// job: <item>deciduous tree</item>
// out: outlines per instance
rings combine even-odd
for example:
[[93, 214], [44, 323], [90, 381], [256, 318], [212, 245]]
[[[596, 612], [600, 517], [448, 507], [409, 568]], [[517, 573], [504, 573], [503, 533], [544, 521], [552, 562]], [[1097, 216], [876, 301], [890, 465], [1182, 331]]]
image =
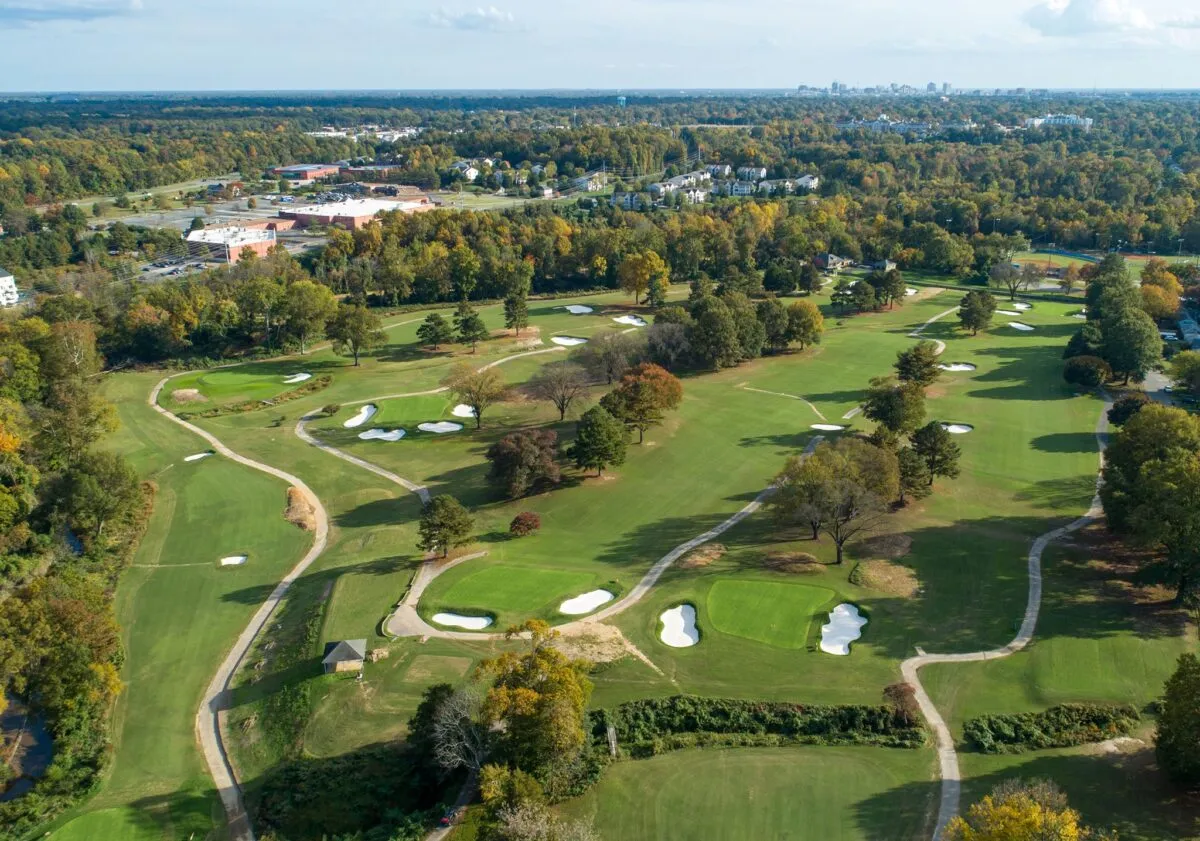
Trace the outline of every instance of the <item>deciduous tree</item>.
[[912, 347], [897, 354], [897, 360], [894, 364], [897, 377], [901, 382], [910, 382], [926, 388], [933, 384], [941, 374], [938, 361], [938, 343], [928, 340], [922, 340]]
[[1193, 653], [1185, 653], [1179, 656], [1176, 669], [1166, 684], [1158, 716], [1155, 743], [1156, 755], [1160, 766], [1175, 783], [1186, 790], [1200, 789], [1200, 676], [1200, 661]]
[[588, 392], [588, 380], [587, 373], [582, 366], [570, 361], [558, 361], [543, 366], [529, 381], [527, 388], [534, 398], [550, 402], [560, 413], [560, 422], [564, 420], [571, 407], [586, 399]]
[[898, 435], [914, 431], [921, 423], [925, 416], [925, 396], [922, 386], [915, 382], [901, 382], [892, 377], [878, 377], [872, 379], [863, 406], [864, 416], [881, 424]]
[[561, 471], [557, 461], [557, 435], [553, 430], [543, 429], [514, 431], [494, 444], [487, 450], [486, 457], [492, 463], [488, 478], [511, 499], [521, 498], [542, 483], [557, 483], [561, 477]]
[[362, 305], [341, 303], [336, 313], [326, 325], [326, 335], [331, 341], [334, 351], [341, 355], [351, 355], [354, 360], [354, 367], [358, 366], [361, 352], [381, 345], [386, 339], [379, 316]]
[[451, 371], [443, 383], [460, 403], [472, 407], [477, 429], [481, 428], [483, 416], [487, 409], [506, 398], [508, 389], [498, 369], [493, 367], [476, 370], [469, 363], [459, 363]]
[[965, 295], [960, 303], [959, 319], [963, 328], [971, 331], [972, 335], [976, 335], [980, 329], [989, 329], [996, 307], [995, 297], [985, 290], [971, 290]]

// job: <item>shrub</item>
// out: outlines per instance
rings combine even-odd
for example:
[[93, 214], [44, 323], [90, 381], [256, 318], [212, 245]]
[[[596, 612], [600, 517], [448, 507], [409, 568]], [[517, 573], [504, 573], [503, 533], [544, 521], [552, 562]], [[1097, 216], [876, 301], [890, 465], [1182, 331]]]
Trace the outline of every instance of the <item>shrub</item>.
[[615, 729], [619, 746], [633, 756], [647, 756], [687, 747], [710, 746], [806, 744], [844, 745], [856, 744], [916, 748], [925, 743], [925, 731], [917, 721], [909, 721], [893, 707], [856, 705], [828, 706], [675, 696], [669, 698], [632, 701], [612, 709], [597, 711], [592, 717], [594, 743], [606, 742], [609, 724]]
[[1116, 426], [1121, 426], [1145, 406], [1151, 402], [1149, 397], [1142, 391], [1130, 393], [1120, 398], [1107, 413], [1108, 422]]
[[1091, 388], [1098, 387], [1112, 377], [1112, 371], [1108, 363], [1098, 357], [1092, 356], [1076, 356], [1067, 360], [1064, 366], [1063, 373], [1064, 380], [1068, 383]]
[[521, 512], [511, 522], [509, 528], [509, 534], [515, 537], [522, 537], [530, 535], [540, 530], [541, 524], [540, 516], [534, 512]]
[[1071, 746], [1104, 740], [1127, 734], [1139, 719], [1137, 709], [1129, 705], [1063, 704], [1052, 707], [1042, 712], [1007, 715], [985, 715], [968, 721], [964, 727], [964, 736], [968, 743], [983, 753], [1018, 753], [1024, 750]]
[[331, 417], [337, 414], [342, 408], [340, 404], [334, 403], [327, 404], [321, 408], [320, 413], [327, 417]]
[[900, 682], [887, 686], [883, 691], [884, 698], [903, 719], [907, 724], [914, 724], [920, 721], [920, 710], [916, 697], [915, 689], [910, 683]]

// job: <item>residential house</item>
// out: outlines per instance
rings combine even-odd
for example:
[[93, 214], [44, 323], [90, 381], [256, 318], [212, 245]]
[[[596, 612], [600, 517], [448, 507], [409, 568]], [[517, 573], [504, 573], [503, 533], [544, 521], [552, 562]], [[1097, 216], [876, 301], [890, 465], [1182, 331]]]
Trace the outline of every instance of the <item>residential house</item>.
[[758, 181], [766, 178], [767, 173], [767, 169], [763, 167], [751, 166], [744, 166], [737, 169], [737, 178], [742, 181]]
[[553, 187], [549, 186], [543, 186], [540, 190], [540, 194], [542, 198], [553, 198], [555, 195], [555, 191]]
[[533, 175], [540, 176], [545, 172], [546, 168], [543, 164], [534, 164], [530, 170]]
[[853, 264], [852, 259], [841, 257], [831, 253], [822, 253], [813, 258], [813, 264], [817, 267], [829, 271], [836, 271], [842, 268]]
[[803, 175], [796, 179], [796, 187], [797, 191], [815, 191], [819, 186], [820, 178], [815, 175]]
[[706, 170], [710, 177], [716, 179], [726, 179], [730, 177], [732, 173], [732, 169], [730, 165], [726, 164], [715, 164], [707, 166]]
[[874, 270], [884, 272], [890, 271], [897, 268], [897, 264], [893, 261], [886, 259], [878, 261], [871, 264], [871, 268]]
[[786, 179], [764, 180], [759, 183], [759, 189], [764, 188], [772, 195], [785, 195], [793, 193], [797, 185], [792, 179]]
[[605, 180], [603, 176], [599, 174], [580, 176], [572, 180], [573, 188], [580, 191], [589, 192], [597, 192], [603, 189], [605, 184]]
[[657, 198], [661, 198], [675, 191], [679, 187], [670, 181], [665, 182], [657, 182], [650, 185], [648, 189], [652, 196]]
[[614, 193], [610, 201], [613, 206], [627, 211], [631, 211], [639, 209], [642, 203], [639, 193], [629, 192], [622, 193]]
[[704, 203], [709, 198], [710, 190], [699, 187], [693, 187], [682, 190], [681, 193], [688, 204], [697, 204]]
[[367, 655], [366, 648], [367, 643], [365, 639], [355, 639], [327, 643], [324, 657], [322, 663], [325, 673], [361, 672]]
[[473, 181], [479, 176], [479, 171], [470, 161], [458, 161], [452, 165], [451, 169], [459, 173], [465, 181]]

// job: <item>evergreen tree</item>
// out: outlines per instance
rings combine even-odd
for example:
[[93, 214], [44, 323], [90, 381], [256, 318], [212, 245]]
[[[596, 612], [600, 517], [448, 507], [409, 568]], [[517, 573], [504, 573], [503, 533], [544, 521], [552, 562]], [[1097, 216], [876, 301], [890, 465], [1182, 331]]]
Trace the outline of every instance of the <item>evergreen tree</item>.
[[443, 494], [432, 498], [423, 508], [418, 528], [420, 539], [417, 546], [422, 550], [437, 553], [446, 558], [451, 548], [468, 543], [475, 522], [467, 510], [453, 495]]
[[453, 341], [454, 332], [452, 327], [441, 314], [434, 312], [427, 316], [417, 330], [417, 337], [423, 344], [430, 347], [434, 350], [438, 350], [440, 345]]
[[960, 474], [959, 461], [962, 452], [950, 434], [939, 421], [932, 421], [916, 431], [912, 436], [912, 446], [914, 451], [925, 461], [929, 475], [928, 484], [932, 485], [935, 477], [955, 478]]
[[627, 434], [624, 425], [601, 406], [596, 406], [584, 413], [577, 425], [576, 437], [568, 452], [579, 469], [596, 469], [598, 477], [606, 467], [624, 463], [627, 443]]

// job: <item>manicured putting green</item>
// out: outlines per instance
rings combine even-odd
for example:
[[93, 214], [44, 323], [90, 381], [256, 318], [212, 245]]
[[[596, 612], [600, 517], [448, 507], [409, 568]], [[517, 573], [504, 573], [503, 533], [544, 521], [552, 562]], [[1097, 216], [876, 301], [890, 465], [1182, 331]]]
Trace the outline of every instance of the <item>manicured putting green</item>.
[[602, 780], [583, 797], [562, 807], [571, 815], [593, 815], [601, 838], [649, 841], [695, 841], [699, 839], [797, 841], [865, 841], [869, 839], [906, 839], [919, 837], [935, 784], [913, 780], [927, 780], [931, 759], [928, 751], [872, 748], [797, 747], [788, 748], [682, 751], [649, 759], [621, 762], [607, 769]]
[[834, 592], [827, 588], [781, 582], [720, 579], [712, 585], [707, 596], [708, 619], [713, 628], [721, 632], [782, 648], [797, 649], [805, 645], [813, 615], [834, 598]]
[[587, 573], [499, 564], [481, 570], [465, 577], [453, 584], [441, 600], [447, 605], [463, 609], [530, 614], [543, 608], [550, 602], [558, 603], [564, 597], [590, 590], [595, 576]]
[[287, 366], [269, 371], [254, 371], [242, 369], [220, 370], [193, 373], [170, 380], [164, 388], [164, 396], [168, 396], [179, 390], [195, 389], [212, 403], [221, 403], [268, 399], [296, 388], [303, 384], [289, 384], [284, 381], [288, 376], [299, 373], [306, 373], [303, 360], [299, 360], [292, 366]]

